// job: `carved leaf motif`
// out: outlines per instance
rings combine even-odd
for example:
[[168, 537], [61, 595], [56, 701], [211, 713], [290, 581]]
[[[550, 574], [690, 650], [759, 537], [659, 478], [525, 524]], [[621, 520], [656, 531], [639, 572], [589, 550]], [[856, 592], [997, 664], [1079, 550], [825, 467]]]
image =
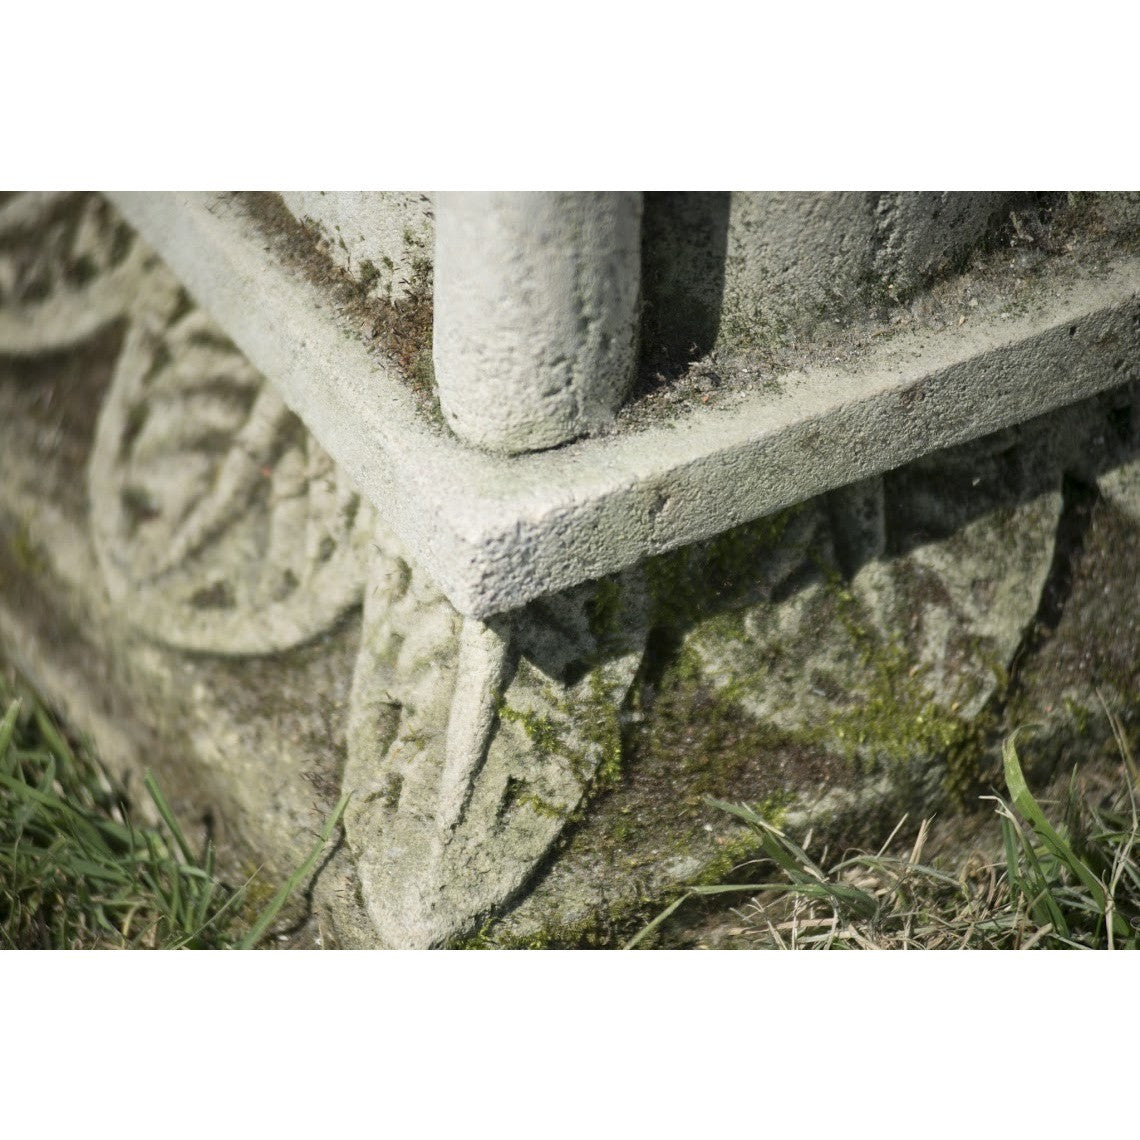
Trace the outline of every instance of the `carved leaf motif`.
[[99, 420], [89, 476], [93, 538], [110, 593], [122, 603], [129, 619], [153, 638], [181, 648], [226, 654], [266, 653], [291, 647], [324, 631], [360, 600], [367, 563], [372, 510], [261, 376], [200, 310], [170, 296], [136, 312]]
[[[997, 685], [1035, 613], [1050, 566], [1061, 509], [1061, 467], [1055, 459], [1015, 433], [1003, 433], [804, 503], [782, 541], [765, 557], [785, 567], [780, 575], [767, 575], [765, 558], [757, 561], [757, 576], [777, 584], [735, 610], [732, 636], [724, 636], [724, 621], [701, 620], [686, 638], [711, 684], [731, 684], [749, 713], [789, 731], [822, 724], [860, 705], [883, 683], [891, 654], [906, 653], [905, 677], [962, 718], [979, 712]], [[799, 567], [788, 572], [786, 558], [796, 551]]]
[[[1062, 467], [1034, 438], [1016, 430], [996, 434], [957, 450], [926, 457], [884, 479], [885, 513], [889, 523], [889, 559], [877, 565], [877, 574], [887, 579], [877, 595], [878, 607], [869, 606], [881, 631], [899, 630], [916, 661], [922, 665], [924, 684], [964, 718], [979, 713], [1000, 682], [1037, 610], [1053, 557], [1062, 508]], [[858, 586], [869, 596], [871, 574]]]
[[142, 273], [156, 260], [104, 198], [96, 194], [56, 193], [21, 193], [0, 205], [0, 350], [18, 355], [59, 348], [80, 342], [109, 321], [125, 314], [138, 293]]
[[364, 628], [351, 701], [345, 789], [355, 793], [345, 817], [348, 840], [354, 850], [368, 910], [384, 941], [395, 947], [437, 946], [469, 929], [523, 887], [620, 746], [617, 714], [643, 653], [647, 624], [644, 592], [634, 574], [600, 587], [589, 584], [488, 622], [461, 617], [404, 555], [394, 536], [378, 526], [373, 578], [366, 592]]

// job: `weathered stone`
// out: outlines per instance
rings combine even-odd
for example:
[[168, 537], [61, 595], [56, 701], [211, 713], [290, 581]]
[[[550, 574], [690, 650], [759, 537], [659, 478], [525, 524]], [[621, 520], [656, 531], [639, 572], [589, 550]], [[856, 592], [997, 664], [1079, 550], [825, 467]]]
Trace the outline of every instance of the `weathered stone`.
[[[1135, 678], [1106, 640], [1137, 625], [1131, 579], [1108, 573], [1114, 543], [1126, 553], [1140, 540], [1135, 317], [1120, 247], [1110, 245], [1105, 277], [1053, 298], [1005, 340], [992, 313], [985, 351], [962, 354], [916, 380], [902, 342], [884, 352], [855, 419], [848, 399], [866, 375], [836, 373], [840, 393], [791, 388], [779, 447], [753, 435], [751, 396], [670, 430], [657, 423], [521, 462], [469, 457], [439, 424], [425, 428], [395, 396], [382, 431], [367, 389], [335, 388], [344, 330], [310, 310], [259, 346], [287, 378], [279, 392], [136, 236], [94, 196], [17, 196], [0, 204], [0, 644], [123, 773], [156, 765], [178, 808], [211, 810], [224, 840], [280, 873], [293, 865], [343, 788], [351, 793], [343, 843], [324, 866], [311, 895], [321, 936], [342, 945], [436, 946], [475, 936], [509, 945], [610, 940], [679, 881], [724, 872], [747, 853], [739, 830], [703, 797], [746, 799], [786, 822], [866, 820], [914, 795], [925, 807], [972, 786], [1011, 702], [1019, 717], [1042, 710], [1057, 733], [1082, 696], [1080, 661], [1096, 661], [1108, 699], [1127, 701]], [[459, 610], [395, 522], [438, 537], [434, 506], [454, 490], [458, 507], [486, 510], [521, 593], [633, 551], [669, 547], [699, 518], [719, 533], [620, 574], [567, 587], [503, 612]], [[410, 455], [385, 454], [388, 474], [363, 486], [285, 403], [313, 412], [292, 347], [311, 334], [340, 403], [317, 414], [341, 447], [358, 412], [366, 441], [407, 439]], [[232, 280], [198, 278], [212, 289], [294, 289], [252, 249], [230, 248]], [[718, 480], [699, 468], [735, 449], [752, 489], [701, 507]], [[841, 470], [863, 478], [808, 498], [792, 461], [830, 450], [825, 485]], [[947, 451], [933, 447], [1082, 393], [1104, 394]], [[942, 270], [921, 242], [891, 256], [918, 280]], [[724, 532], [725, 509], [786, 501], [789, 508]], [[479, 575], [502, 573], [468, 548], [462, 574], [502, 599]], [[1098, 633], [1092, 645], [1065, 610], [1069, 590]], [[1114, 584], [1111, 598], [1080, 579], [1081, 558]], [[690, 522], [677, 524], [679, 482], [690, 478]], [[569, 476], [561, 515], [549, 515], [557, 475]], [[662, 452], [631, 465], [628, 439]], [[206, 237], [226, 230], [224, 218], [196, 219]], [[574, 568], [552, 570], [555, 552], [573, 549]], [[901, 422], [914, 434], [900, 444], [890, 438]], [[526, 538], [536, 525], [552, 545]]]
[[1000, 684], [1025, 631], [1034, 617], [1051, 560], [1061, 506], [1061, 468], [1039, 471], [1016, 442], [1000, 435], [810, 502], [794, 512], [777, 547], [756, 565], [756, 599], [735, 612], [731, 623], [715, 617], [695, 626], [686, 639], [714, 687], [730, 689], [747, 712], [790, 732], [830, 725], [838, 739], [864, 733], [871, 744], [875, 733], [866, 715], [889, 685], [898, 700], [910, 688], [917, 719], [928, 701], [965, 720], [977, 714]]
[[611, 424], [633, 379], [636, 362], [640, 285], [641, 195], [633, 193], [450, 193], [437, 195], [437, 239], [434, 286], [436, 308], [433, 353], [441, 407], [448, 424], [465, 443], [512, 455], [556, 446]]
[[109, 203], [99, 196], [58, 193], [28, 193], [15, 196], [0, 206], [0, 343], [8, 353], [38, 352], [44, 344], [65, 345], [81, 342], [121, 312], [135, 295], [141, 265], [154, 257]]
[[922, 192], [900, 193], [880, 193], [875, 204], [876, 236], [873, 256], [875, 277], [888, 294], [900, 299], [963, 264], [977, 246], [997, 237], [1002, 227], [1008, 225], [1012, 210], [1023, 207], [1031, 208], [1043, 195], [1002, 192]]
[[621, 414], [612, 432], [532, 455], [501, 457], [464, 445], [422, 411], [421, 400], [366, 325], [337, 310], [334, 296], [287, 264], [240, 195], [115, 195], [115, 200], [262, 373], [270, 376], [285, 400], [461, 612], [484, 618], [783, 508], [825, 490], [878, 474], [932, 450], [961, 443], [1121, 383], [1117, 361], [1135, 359], [1138, 267], [1133, 231], [1084, 227], [1028, 270], [1002, 256], [878, 321], [854, 325], [813, 345], [778, 368], [764, 345], [736, 349], [715, 362], [717, 391], [661, 406], [651, 391]]
[[[197, 666], [160, 647], [231, 659], [276, 656], [274, 671], [304, 672], [286, 652], [330, 639], [345, 615], [365, 604], [360, 652], [348, 671], [340, 651], [331, 659], [353, 676], [343, 781], [356, 798], [345, 822], [376, 934], [388, 946], [436, 945], [465, 931], [518, 890], [597, 781], [612, 776], [621, 749], [616, 712], [637, 667], [646, 634], [646, 613], [636, 576], [555, 596], [491, 625], [459, 615], [417, 567], [272, 389], [154, 259], [141, 259], [127, 305], [104, 314], [104, 322], [128, 322], [110, 350], [109, 383], [88, 452], [89, 547], [68, 551], [68, 574], [97, 557], [104, 585], [83, 572], [74, 583], [111, 637], [112, 675], [130, 678], [195, 754], [211, 782], [239, 781], [246, 810], [268, 816], [255, 824], [252, 843], [290, 850], [311, 746], [286, 731], [270, 741], [261, 765], [251, 746], [266, 715], [279, 725], [293, 687], [252, 689], [264, 712], [207, 677], [191, 678]], [[35, 500], [36, 475], [12, 455], [12, 504], [36, 524], [26, 543], [60, 550], [59, 526], [40, 532], [39, 517], [50, 505]], [[55, 323], [42, 326], [41, 353], [58, 344]], [[320, 684], [319, 702], [348, 683], [343, 674], [336, 685]], [[301, 753], [285, 765], [281, 751], [293, 745]], [[81, 696], [78, 722], [92, 723]], [[328, 786], [334, 777], [327, 769], [314, 778]], [[41, 659], [31, 672], [51, 675]]]
[[366, 595], [361, 655], [354, 676], [345, 785], [355, 795], [345, 820], [349, 841], [356, 854], [366, 905], [383, 940], [394, 946], [437, 946], [491, 915], [523, 886], [597, 781], [613, 780], [620, 770], [621, 735], [617, 716], [642, 655], [648, 616], [636, 579], [585, 587], [535, 603], [514, 615], [485, 622], [458, 614], [387, 533], [379, 533], [372, 581]]
[[300, 222], [316, 226], [324, 240], [324, 248], [335, 263], [342, 267], [372, 295], [392, 302], [408, 296], [418, 278], [430, 269], [435, 236], [434, 217], [430, 195], [419, 193], [370, 192], [319, 192], [284, 192], [281, 196], [285, 205]]
[[898, 193], [744, 193], [732, 194], [723, 267], [723, 307], [720, 337], [721, 353], [742, 346], [770, 344], [811, 333], [822, 323], [856, 319], [877, 306], [899, 302], [966, 260], [970, 253], [1007, 223], [1011, 208], [1039, 197], [1029, 194], [920, 192]]
[[139, 300], [100, 415], [89, 473], [92, 534], [111, 597], [138, 628], [177, 648], [227, 654], [266, 653], [290, 648], [320, 633], [359, 603], [367, 571], [372, 511], [267, 384], [205, 315], [191, 305], [165, 274], [154, 272]]

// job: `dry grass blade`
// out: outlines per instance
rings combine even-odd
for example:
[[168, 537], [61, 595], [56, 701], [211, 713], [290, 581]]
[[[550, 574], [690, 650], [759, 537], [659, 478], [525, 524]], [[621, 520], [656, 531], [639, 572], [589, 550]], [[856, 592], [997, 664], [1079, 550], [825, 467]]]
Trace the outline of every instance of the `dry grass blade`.
[[930, 835], [930, 820], [922, 821], [905, 856], [889, 854], [907, 822], [905, 816], [874, 854], [857, 853], [828, 865], [809, 856], [810, 835], [801, 847], [748, 806], [709, 801], [751, 827], [773, 882], [693, 887], [630, 941], [635, 946], [660, 933], [686, 899], [749, 890], [755, 897], [740, 913], [752, 946], [776, 949], [951, 949], [1140, 948], [1140, 869], [1136, 857], [1140, 834], [1133, 755], [1119, 719], [1105, 706], [1121, 757], [1124, 788], [1098, 802], [1071, 782], [1062, 824], [1054, 825], [1028, 787], [1016, 752], [1016, 733], [1005, 741], [1003, 760], [1010, 802], [992, 796], [999, 822], [1002, 852], [991, 860], [973, 851], [960, 866], [945, 867], [923, 863]]

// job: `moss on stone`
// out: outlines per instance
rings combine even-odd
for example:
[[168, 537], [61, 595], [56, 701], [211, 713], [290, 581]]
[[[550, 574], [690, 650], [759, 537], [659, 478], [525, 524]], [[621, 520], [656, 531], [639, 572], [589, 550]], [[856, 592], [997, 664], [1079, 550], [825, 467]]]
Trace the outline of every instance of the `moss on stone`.
[[[275, 244], [274, 249], [284, 262], [330, 295], [344, 324], [345, 332], [379, 348], [416, 395], [421, 411], [434, 422], [442, 424], [431, 359], [433, 323], [433, 267], [431, 259], [419, 253], [411, 259], [405, 294], [395, 300], [375, 295], [372, 289], [381, 274], [371, 261], [361, 261], [356, 277], [337, 263], [328, 253], [332, 240], [323, 227], [308, 216], [299, 222], [276, 193], [244, 193], [237, 196], [250, 217]], [[405, 240], [408, 248], [422, 248], [422, 240]]]
[[981, 714], [969, 720], [947, 709], [937, 700], [924, 680], [929, 668], [917, 662], [897, 637], [886, 638], [871, 628], [860, 613], [857, 600], [836, 576], [832, 578], [829, 588], [838, 605], [838, 617], [855, 650], [866, 681], [858, 701], [831, 714], [818, 732], [836, 743], [851, 761], [866, 757], [874, 763], [895, 769], [940, 759], [946, 767], [945, 785], [947, 794], [959, 807], [979, 785], [983, 758], [995, 726], [992, 716]]
[[502, 720], [519, 725], [531, 743], [538, 759], [545, 759], [564, 751], [564, 729], [548, 716], [512, 707], [504, 702], [500, 707], [499, 714]]
[[[518, 725], [531, 743], [536, 760], [540, 762], [553, 758], [564, 760], [583, 786], [613, 783], [620, 779], [622, 760], [622, 738], [617, 694], [614, 686], [607, 682], [600, 667], [596, 667], [587, 675], [587, 694], [574, 697], [560, 697], [551, 688], [545, 692], [546, 699], [561, 719], [502, 703], [499, 710], [500, 719]], [[566, 814], [565, 809], [557, 808], [559, 813]], [[527, 802], [527, 797], [521, 797], [519, 802]]]
[[380, 271], [372, 261], [368, 259], [363, 259], [358, 263], [357, 270], [357, 275], [361, 285], [365, 290], [370, 290], [380, 277]]
[[41, 547], [32, 539], [30, 528], [25, 520], [20, 520], [12, 529], [1, 532], [8, 557], [22, 573], [33, 575], [41, 574], [48, 566]]
[[518, 797], [517, 804], [530, 806], [541, 816], [557, 819], [566, 820], [571, 819], [573, 814], [571, 810], [561, 805], [555, 804], [533, 793], [527, 793]]
[[652, 558], [645, 565], [655, 624], [678, 629], [687, 627], [754, 586], [756, 565], [760, 557], [780, 542], [790, 522], [801, 508], [795, 506], [729, 530], [712, 539]]

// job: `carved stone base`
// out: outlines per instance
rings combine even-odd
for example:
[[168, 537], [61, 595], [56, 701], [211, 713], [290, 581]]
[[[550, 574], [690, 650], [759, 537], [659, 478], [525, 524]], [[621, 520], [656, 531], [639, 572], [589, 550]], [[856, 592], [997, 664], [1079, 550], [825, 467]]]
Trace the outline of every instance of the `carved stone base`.
[[[311, 902], [326, 945], [430, 947], [476, 937], [500, 945], [610, 942], [679, 883], [727, 869], [748, 851], [744, 835], [706, 797], [757, 802], [783, 821], [872, 819], [915, 796], [925, 807], [970, 790], [1014, 705], [1019, 716], [1051, 715], [1097, 685], [1124, 704], [1134, 700], [1134, 674], [1057, 682], [1055, 643], [1045, 647], [1081, 577], [1074, 569], [1074, 511], [1089, 505], [1125, 558], [1140, 552], [1140, 447], [1133, 422], [1134, 376], [1105, 396], [825, 496], [600, 582], [589, 583], [486, 621], [459, 615], [275, 392], [99, 197], [19, 194], [0, 205], [0, 648], [124, 774], [154, 766], [178, 809], [212, 813], [225, 841], [282, 874], [294, 866], [343, 789], [352, 792], [341, 843], [316, 879]], [[1135, 633], [1136, 594], [1121, 587], [1116, 614]]]
[[[354, 793], [344, 825], [361, 883], [360, 897], [382, 945], [437, 946], [475, 926], [518, 892], [621, 749], [616, 717], [641, 658], [648, 626], [643, 583], [637, 573], [569, 591], [490, 622], [461, 616], [405, 555], [399, 543], [265, 381], [98, 197], [29, 198], [10, 203], [0, 225], [9, 243], [11, 344], [5, 395], [77, 430], [36, 457], [21, 450], [19, 434], [5, 454], [5, 485], [16, 550], [25, 547], [48, 610], [66, 581], [80, 594], [82, 635], [105, 637], [108, 684], [146, 702], [164, 744], [181, 738], [225, 800], [237, 800], [255, 849], [267, 846], [285, 863], [339, 786]], [[84, 705], [51, 683], [50, 648], [18, 607], [5, 618], [16, 652], [66, 705]], [[129, 243], [116, 259], [95, 240], [93, 279], [65, 289], [80, 235], [102, 225], [103, 244]], [[46, 463], [57, 467], [47, 485], [86, 482], [66, 520], [51, 497], [41, 499]], [[68, 306], [93, 330], [58, 369], [51, 353], [73, 346]], [[325, 791], [323, 804], [289, 774]], [[77, 707], [77, 723], [89, 724], [94, 710]], [[21, 255], [45, 249], [45, 266]], [[12, 427], [32, 426], [14, 409]], [[29, 292], [28, 278], [47, 285]]]

